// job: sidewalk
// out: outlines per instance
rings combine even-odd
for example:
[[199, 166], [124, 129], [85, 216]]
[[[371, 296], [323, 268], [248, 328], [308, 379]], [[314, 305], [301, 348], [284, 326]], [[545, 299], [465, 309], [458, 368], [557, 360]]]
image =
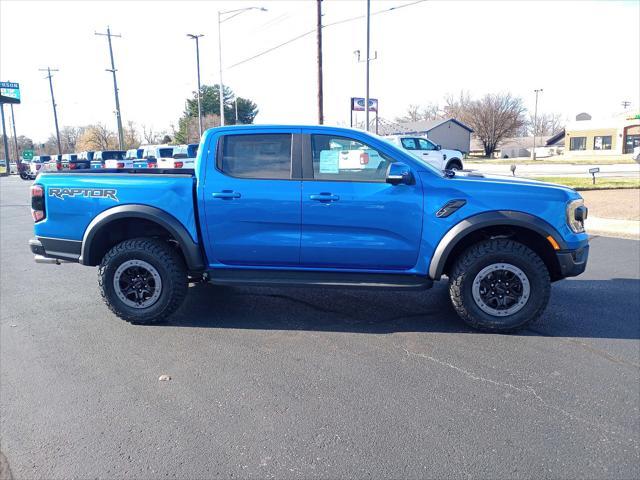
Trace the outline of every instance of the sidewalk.
[[633, 239], [640, 240], [640, 190], [636, 189], [621, 190], [586, 191], [580, 192], [585, 201], [585, 205], [589, 208], [589, 214], [585, 226], [586, 230], [590, 234]]

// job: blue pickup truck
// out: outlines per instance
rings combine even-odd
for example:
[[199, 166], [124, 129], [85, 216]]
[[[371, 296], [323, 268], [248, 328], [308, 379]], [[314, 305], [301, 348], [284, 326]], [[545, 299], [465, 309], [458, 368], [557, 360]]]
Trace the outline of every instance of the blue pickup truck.
[[30, 190], [35, 234], [29, 245], [38, 263], [78, 262], [88, 266], [98, 266], [99, 283], [106, 305], [123, 320], [143, 324], [161, 321], [179, 308], [192, 281], [231, 285], [272, 285], [406, 289], [426, 289], [446, 275], [453, 309], [472, 327], [492, 331], [516, 331], [541, 316], [548, 302], [552, 282], [585, 271], [589, 248], [584, 226], [587, 210], [580, 195], [570, 188], [508, 177], [490, 177], [471, 172], [440, 171], [382, 139], [357, 130], [316, 126], [233, 126], [209, 129], [203, 136], [193, 170], [178, 169], [100, 170], [41, 173]]

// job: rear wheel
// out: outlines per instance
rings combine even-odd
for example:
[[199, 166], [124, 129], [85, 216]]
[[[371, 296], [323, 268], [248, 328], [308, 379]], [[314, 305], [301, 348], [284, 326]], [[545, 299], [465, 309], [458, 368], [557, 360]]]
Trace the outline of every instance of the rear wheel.
[[495, 239], [481, 242], [472, 246], [462, 254], [453, 267], [449, 281], [449, 293], [454, 308], [458, 314], [466, 323], [475, 328], [491, 331], [514, 331], [525, 327], [539, 317], [546, 307], [550, 293], [550, 278], [546, 266], [537, 254], [524, 245], [509, 239]]
[[188, 278], [186, 268], [180, 255], [167, 243], [157, 239], [139, 238], [124, 241], [112, 248], [104, 257], [99, 268], [99, 283], [103, 299], [109, 308], [119, 317], [131, 323], [147, 324], [160, 322], [175, 312], [182, 303], [186, 295]]

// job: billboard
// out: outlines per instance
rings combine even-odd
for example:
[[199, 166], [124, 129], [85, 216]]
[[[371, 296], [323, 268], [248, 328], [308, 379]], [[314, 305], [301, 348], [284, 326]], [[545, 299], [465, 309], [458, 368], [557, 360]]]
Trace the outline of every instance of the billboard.
[[[351, 99], [351, 111], [365, 111], [365, 98], [353, 97]], [[369, 111], [378, 112], [378, 99], [369, 98]]]
[[0, 103], [19, 104], [20, 102], [20, 93], [19, 84], [14, 82], [0, 82]]

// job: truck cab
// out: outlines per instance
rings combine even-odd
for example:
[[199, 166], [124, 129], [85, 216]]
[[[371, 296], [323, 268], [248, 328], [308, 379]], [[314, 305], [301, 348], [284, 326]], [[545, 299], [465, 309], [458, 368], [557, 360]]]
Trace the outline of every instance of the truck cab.
[[[109, 150], [107, 151], [95, 151], [92, 162], [91, 161], [92, 168], [132, 168], [133, 162], [130, 160], [125, 160], [125, 151], [115, 150]], [[94, 167], [94, 163], [99, 166]]]
[[384, 137], [393, 144], [407, 151], [420, 160], [425, 162], [441, 170], [463, 170], [463, 165], [462, 160], [463, 156], [462, 152], [455, 150], [442, 149], [440, 145], [423, 136], [407, 135], [392, 136]]

